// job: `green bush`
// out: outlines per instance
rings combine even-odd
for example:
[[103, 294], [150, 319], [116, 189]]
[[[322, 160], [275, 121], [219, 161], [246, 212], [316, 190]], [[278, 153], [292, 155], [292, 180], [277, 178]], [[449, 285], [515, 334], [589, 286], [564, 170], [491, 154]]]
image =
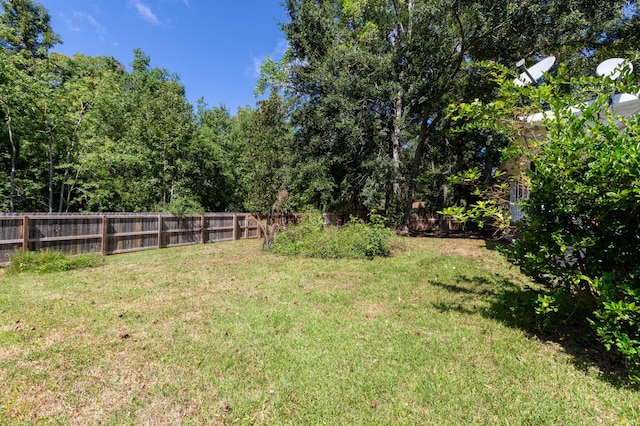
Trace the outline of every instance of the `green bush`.
[[102, 256], [95, 254], [86, 254], [73, 256], [57, 251], [43, 251], [34, 252], [26, 251], [17, 252], [9, 256], [10, 263], [7, 269], [7, 273], [19, 273], [28, 272], [45, 273], [58, 272], [97, 266], [103, 264], [104, 260]]
[[[547, 131], [546, 135], [525, 140], [515, 137], [510, 151], [512, 164], [518, 164], [524, 160], [532, 160], [536, 170], [523, 178], [529, 182], [531, 197], [523, 205], [526, 215], [512, 249], [505, 251], [509, 259], [525, 273], [546, 286], [551, 295], [539, 297], [536, 313], [549, 320], [557, 314], [552, 295], [560, 292], [588, 302], [592, 312], [584, 319], [590, 322], [601, 341], [608, 350], [615, 350], [626, 360], [630, 379], [640, 382], [640, 242], [640, 114], [625, 118], [616, 116], [612, 104], [611, 93], [640, 93], [640, 86], [629, 73], [617, 80], [583, 77], [572, 80], [561, 66], [557, 77], [549, 77], [546, 85], [517, 88], [511, 82], [513, 75], [503, 79], [500, 101], [488, 105], [474, 104], [465, 106], [461, 115], [470, 122], [477, 123], [488, 118], [494, 122], [486, 124], [521, 136], [522, 121], [512, 118], [526, 116], [532, 111], [552, 110], [542, 122]], [[473, 206], [466, 215], [490, 216], [498, 202], [493, 198]], [[530, 109], [523, 107], [522, 99], [526, 99]], [[509, 217], [506, 211], [504, 217], [508, 224]]]
[[[527, 215], [526, 224], [509, 258], [527, 273], [552, 288], [561, 288], [591, 296], [595, 309], [593, 317], [589, 319], [606, 348], [615, 350], [625, 358], [632, 379], [640, 380], [640, 268], [638, 262], [640, 255], [640, 148], [640, 115], [628, 120], [626, 128], [619, 130], [615, 118], [608, 106], [608, 91], [603, 91], [604, 95], [590, 106], [585, 108], [579, 117], [556, 99], [553, 119], [547, 121], [548, 136], [531, 157], [535, 163], [537, 171], [531, 175], [531, 199], [524, 204]], [[640, 90], [636, 84], [634, 94]]]
[[394, 232], [384, 227], [384, 219], [380, 216], [373, 213], [370, 217], [370, 223], [365, 223], [362, 219], [351, 218], [350, 222], [342, 227], [332, 226], [324, 226], [322, 216], [319, 212], [302, 216], [299, 224], [288, 228], [282, 232], [278, 233], [271, 248], [274, 252], [289, 255], [300, 255], [312, 257], [331, 258], [372, 258], [378, 256], [389, 256], [391, 252], [391, 240]]

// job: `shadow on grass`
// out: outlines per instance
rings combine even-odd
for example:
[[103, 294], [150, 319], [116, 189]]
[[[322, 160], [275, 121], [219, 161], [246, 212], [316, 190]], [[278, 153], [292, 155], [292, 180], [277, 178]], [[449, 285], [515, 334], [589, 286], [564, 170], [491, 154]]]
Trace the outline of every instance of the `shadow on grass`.
[[[455, 283], [446, 283], [439, 281], [431, 281], [432, 285], [458, 295], [453, 301], [433, 303], [433, 307], [443, 312], [452, 311], [472, 315], [480, 314], [499, 321], [510, 327], [520, 329], [542, 341], [554, 343], [562, 347], [565, 352], [571, 355], [574, 366], [584, 372], [595, 367], [600, 373], [600, 378], [615, 387], [640, 390], [640, 386], [629, 381], [623, 360], [604, 348], [586, 319], [593, 311], [586, 302], [568, 298], [559, 302], [559, 310], [546, 321], [535, 313], [537, 297], [545, 291], [516, 284], [507, 277], [498, 274], [493, 278], [474, 276], [459, 276]], [[487, 302], [490, 306], [481, 308], [474, 305], [479, 298]]]

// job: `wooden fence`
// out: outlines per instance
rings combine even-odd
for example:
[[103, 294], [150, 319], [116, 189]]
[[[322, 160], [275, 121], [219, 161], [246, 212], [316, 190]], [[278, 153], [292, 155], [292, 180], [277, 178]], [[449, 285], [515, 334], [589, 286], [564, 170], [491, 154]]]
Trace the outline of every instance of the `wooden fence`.
[[[20, 250], [57, 250], [73, 254], [86, 253], [99, 253], [106, 255], [144, 250], [249, 238], [259, 238], [261, 233], [257, 220], [249, 213], [208, 213], [201, 215], [141, 214], [110, 214], [18, 214], [14, 215], [0, 214], [0, 264], [7, 264], [9, 255]], [[458, 232], [462, 230], [462, 226], [441, 215], [435, 215], [418, 211], [411, 216], [411, 231], [418, 233], [437, 233]], [[325, 223], [339, 225], [348, 222], [350, 215], [346, 213], [324, 213]]]
[[99, 253], [106, 255], [144, 250], [249, 238], [260, 238], [260, 231], [257, 221], [248, 213], [208, 213], [201, 215], [142, 214], [67, 214], [61, 215], [39, 214], [0, 215], [0, 264], [8, 264], [8, 256], [19, 250], [57, 250], [73, 254], [86, 253]]
[[430, 213], [418, 210], [411, 215], [410, 226], [410, 231], [418, 233], [438, 233], [461, 232], [464, 228], [461, 224], [456, 222], [451, 218], [443, 215]]

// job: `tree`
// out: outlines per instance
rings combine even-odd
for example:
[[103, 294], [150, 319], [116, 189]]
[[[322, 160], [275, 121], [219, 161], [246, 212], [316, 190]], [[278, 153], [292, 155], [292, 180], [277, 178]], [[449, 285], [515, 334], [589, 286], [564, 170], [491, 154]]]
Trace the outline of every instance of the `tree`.
[[[50, 18], [46, 9], [38, 3], [30, 0], [2, 0], [0, 4], [2, 11], [0, 18], [0, 50], [2, 50], [3, 72], [4, 77], [0, 83], [7, 90], [3, 90], [2, 98], [3, 110], [7, 131], [6, 135], [10, 145], [11, 169], [9, 181], [9, 211], [15, 211], [16, 178], [19, 173], [19, 153], [30, 146], [28, 139], [35, 143], [39, 136], [32, 132], [43, 131], [46, 135], [51, 133], [42, 127], [31, 125], [30, 134], [26, 131], [26, 126], [21, 128], [18, 124], [28, 125], [24, 118], [31, 115], [30, 106], [35, 105], [34, 100], [39, 98], [36, 94], [41, 77], [46, 74], [47, 57], [49, 49], [59, 42], [61, 38], [50, 28]], [[51, 185], [53, 172], [52, 145], [49, 154], [49, 185]], [[25, 137], [24, 145], [18, 141]], [[21, 120], [14, 120], [20, 114]], [[49, 206], [53, 202], [50, 195]]]
[[60, 36], [53, 31], [50, 25], [50, 15], [44, 6], [33, 0], [0, 0], [3, 12], [0, 16], [0, 46], [10, 52], [15, 53], [27, 54], [34, 57], [45, 58], [52, 47], [61, 42]]
[[127, 73], [113, 60], [107, 61], [111, 69], [106, 75], [99, 95], [94, 101], [87, 121], [91, 131], [83, 132], [85, 139], [81, 160], [83, 165], [78, 178], [85, 183], [78, 190], [81, 195], [83, 209], [105, 211], [163, 211], [177, 208], [191, 210], [199, 210], [203, 207], [194, 199], [187, 172], [191, 166], [190, 160], [193, 156], [191, 149], [194, 127], [192, 107], [185, 99], [184, 88], [176, 76], [163, 69], [150, 67], [150, 58], [141, 51], [136, 49], [131, 72]]
[[195, 128], [195, 135], [191, 143], [187, 173], [191, 190], [206, 211], [236, 211], [242, 208], [244, 189], [244, 176], [243, 159], [245, 143], [241, 136], [243, 131], [240, 127], [238, 118], [232, 117], [227, 108], [223, 106], [210, 108], [201, 100], [197, 106]]
[[292, 181], [293, 155], [291, 144], [291, 128], [287, 120], [288, 112], [285, 104], [277, 92], [272, 92], [269, 98], [257, 103], [258, 109], [239, 109], [237, 118], [240, 129], [240, 136], [245, 148], [243, 162], [245, 169], [244, 175], [246, 180], [244, 205], [245, 209], [253, 213], [262, 229], [265, 248], [273, 242], [274, 231], [286, 224], [285, 214], [293, 202], [300, 201], [299, 197], [288, 197], [293, 194]]
[[10, 147], [10, 153], [4, 158], [10, 158], [9, 164], [10, 173], [8, 182], [9, 190], [8, 210], [13, 213], [15, 210], [15, 186], [19, 147], [19, 137], [16, 129], [20, 127], [16, 123], [24, 113], [23, 109], [27, 103], [22, 98], [24, 92], [23, 88], [27, 77], [15, 62], [15, 58], [3, 50], [0, 50], [0, 102], [6, 128], [6, 134]]
[[[491, 2], [448, 0], [354, 0], [334, 1], [288, 0], [285, 5], [290, 20], [282, 26], [291, 47], [285, 64], [273, 71], [287, 70], [291, 83], [284, 86], [295, 107], [292, 117], [296, 144], [306, 151], [304, 164], [315, 164], [314, 171], [324, 182], [312, 201], [319, 206], [339, 206], [345, 202], [353, 208], [368, 204], [372, 188], [387, 188], [386, 209], [392, 211], [393, 200], [405, 200], [403, 226], [408, 227], [412, 204], [422, 175], [427, 169], [434, 179], [425, 179], [435, 185], [445, 184], [443, 175], [464, 167], [455, 164], [457, 160], [483, 161], [483, 174], [489, 178], [498, 151], [506, 142], [490, 134], [460, 139], [460, 134], [453, 135], [447, 113], [448, 105], [475, 99], [491, 99], [496, 85], [476, 68], [466, 66], [471, 61], [489, 60], [501, 63], [513, 63], [525, 56], [555, 54], [562, 60], [581, 58], [589, 47], [604, 39], [606, 34], [621, 21], [626, 0], [612, 2], [611, 7], [603, 8], [589, 1], [561, 0], [546, 2], [504, 0]], [[465, 150], [474, 150], [473, 155], [466, 155]]]
[[287, 93], [296, 99], [292, 122], [296, 131], [296, 153], [300, 155], [301, 183], [312, 183], [296, 192], [305, 194], [306, 200], [317, 207], [346, 210], [359, 210], [363, 208], [384, 208], [390, 210], [400, 177], [398, 124], [392, 101], [397, 93], [397, 85], [388, 73], [396, 73], [393, 61], [393, 44], [389, 40], [396, 29], [385, 19], [383, 2], [329, 2], [289, 1], [287, 7], [291, 22], [283, 26], [291, 47], [286, 67], [292, 80]]
[[277, 193], [282, 190], [294, 191], [291, 185], [292, 150], [290, 145], [291, 137], [291, 129], [287, 119], [287, 112], [285, 104], [277, 93], [272, 93], [269, 98], [257, 103], [257, 109], [242, 109], [238, 111], [238, 118], [241, 129], [240, 137], [243, 141], [245, 147], [243, 160], [246, 170], [246, 178], [247, 182], [244, 205], [248, 211], [260, 213], [268, 213], [276, 200]]

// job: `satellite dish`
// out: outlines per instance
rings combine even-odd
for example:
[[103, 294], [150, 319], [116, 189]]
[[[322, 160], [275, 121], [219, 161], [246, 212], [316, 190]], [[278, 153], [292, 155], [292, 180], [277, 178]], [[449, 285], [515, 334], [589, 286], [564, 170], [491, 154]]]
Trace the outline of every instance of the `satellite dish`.
[[[555, 61], [555, 56], [549, 56], [536, 64], [530, 68], [524, 68], [524, 72], [517, 78], [513, 82], [518, 86], [525, 86], [532, 83], [537, 85], [537, 82], [543, 75], [546, 72], [554, 65]], [[523, 67], [525, 63], [523, 59], [516, 64], [517, 67]]]
[[635, 95], [627, 93], [620, 93], [612, 96], [611, 101], [611, 107], [614, 112], [619, 116], [623, 117], [628, 118], [640, 112], [640, 99]]
[[626, 69], [630, 72], [633, 71], [633, 67], [632, 63], [625, 59], [621, 58], [612, 58], [607, 60], [606, 60], [599, 64], [596, 71], [597, 76], [602, 77], [609, 77], [614, 80], [620, 77], [622, 71]]

